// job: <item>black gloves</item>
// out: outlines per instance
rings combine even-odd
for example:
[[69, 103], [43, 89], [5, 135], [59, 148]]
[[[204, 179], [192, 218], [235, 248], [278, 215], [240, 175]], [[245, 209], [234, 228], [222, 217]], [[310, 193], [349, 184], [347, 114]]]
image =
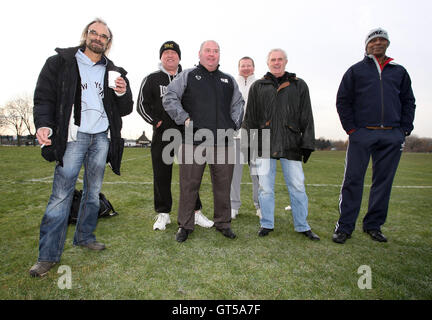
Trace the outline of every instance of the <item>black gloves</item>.
[[303, 161], [305, 163], [307, 162], [313, 150], [307, 149], [302, 149]]

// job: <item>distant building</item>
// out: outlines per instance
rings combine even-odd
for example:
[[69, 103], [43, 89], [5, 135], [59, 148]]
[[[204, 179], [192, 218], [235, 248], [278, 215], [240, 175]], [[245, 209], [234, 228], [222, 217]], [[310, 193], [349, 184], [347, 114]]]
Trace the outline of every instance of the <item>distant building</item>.
[[127, 147], [135, 147], [139, 146], [137, 144], [137, 140], [127, 139], [125, 139], [124, 146]]
[[143, 134], [136, 140], [136, 144], [137, 146], [146, 147], [150, 147], [151, 145], [151, 140], [148, 139], [145, 134], [145, 131], [143, 131]]

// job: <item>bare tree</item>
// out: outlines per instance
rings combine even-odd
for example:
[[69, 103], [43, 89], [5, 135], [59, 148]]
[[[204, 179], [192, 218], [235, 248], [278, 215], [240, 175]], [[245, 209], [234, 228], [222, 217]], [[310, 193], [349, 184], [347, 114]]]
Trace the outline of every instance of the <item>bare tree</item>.
[[35, 129], [33, 123], [33, 103], [32, 98], [28, 95], [24, 95], [8, 102], [0, 109], [0, 125], [3, 127], [7, 127], [15, 132], [17, 136], [18, 141], [18, 145], [21, 145], [21, 137], [27, 132], [32, 138], [34, 144]]
[[6, 129], [8, 125], [4, 116], [3, 117], [3, 112], [1, 111], [3, 111], [0, 107], [0, 133], [3, 134], [4, 129]]

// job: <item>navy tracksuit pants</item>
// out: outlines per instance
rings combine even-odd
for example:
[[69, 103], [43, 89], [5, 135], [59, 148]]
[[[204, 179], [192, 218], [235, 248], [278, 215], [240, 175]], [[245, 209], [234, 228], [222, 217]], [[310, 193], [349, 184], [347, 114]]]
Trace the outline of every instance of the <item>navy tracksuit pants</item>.
[[385, 223], [387, 215], [390, 196], [393, 180], [398, 166], [402, 151], [405, 137], [402, 131], [398, 128], [378, 130], [364, 128], [360, 128], [349, 136], [349, 141], [345, 163], [345, 173], [339, 201], [339, 207], [340, 217], [337, 223], [335, 231], [351, 234], [355, 230], [355, 225], [361, 206], [365, 175], [371, 156], [372, 158], [372, 185], [370, 190], [368, 210], [363, 220], [363, 230], [381, 230], [381, 226]]

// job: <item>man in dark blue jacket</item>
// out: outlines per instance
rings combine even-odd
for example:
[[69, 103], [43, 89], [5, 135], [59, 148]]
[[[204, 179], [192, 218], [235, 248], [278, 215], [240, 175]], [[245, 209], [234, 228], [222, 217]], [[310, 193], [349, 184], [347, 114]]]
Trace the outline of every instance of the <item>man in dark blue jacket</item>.
[[381, 242], [386, 242], [387, 238], [381, 233], [381, 226], [385, 223], [393, 180], [395, 175], [404, 145], [405, 136], [409, 135], [413, 129], [413, 124], [415, 109], [415, 99], [412, 91], [410, 78], [405, 68], [395, 63], [392, 58], [386, 57], [386, 51], [390, 43], [388, 33], [380, 28], [370, 30], [365, 41], [366, 51], [365, 58], [348, 69], [343, 78], [337, 94], [337, 109], [343, 127], [349, 136], [349, 143], [346, 155], [346, 162], [345, 173], [339, 201], [340, 216], [333, 237], [333, 241], [341, 244], [351, 237], [361, 205], [365, 172], [372, 156], [373, 168], [372, 184], [370, 192], [368, 211], [363, 220], [363, 230], [370, 235], [372, 239]]
[[[84, 164], [83, 192], [73, 244], [93, 250], [104, 250], [106, 245], [97, 241], [93, 233], [96, 227], [99, 208], [99, 195], [102, 185], [106, 163], [109, 162], [114, 172], [120, 175], [120, 166], [124, 142], [121, 137], [122, 117], [132, 112], [133, 105], [132, 94], [124, 69], [117, 67], [106, 56], [112, 42], [112, 33], [104, 21], [97, 19], [88, 24], [84, 29], [80, 46], [66, 49], [56, 49], [58, 54], [48, 58], [38, 78], [34, 96], [34, 121], [37, 132], [37, 138], [43, 149], [42, 153], [47, 160], [56, 161], [52, 192], [40, 228], [39, 254], [38, 261], [30, 270], [30, 276], [37, 277], [45, 275], [60, 259], [64, 246], [69, 216], [76, 182], [81, 168]], [[113, 82], [108, 87], [108, 74], [111, 70], [117, 72]]]

